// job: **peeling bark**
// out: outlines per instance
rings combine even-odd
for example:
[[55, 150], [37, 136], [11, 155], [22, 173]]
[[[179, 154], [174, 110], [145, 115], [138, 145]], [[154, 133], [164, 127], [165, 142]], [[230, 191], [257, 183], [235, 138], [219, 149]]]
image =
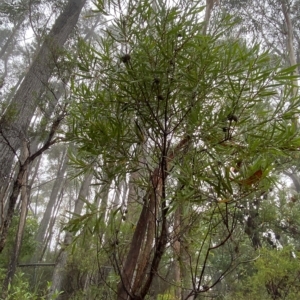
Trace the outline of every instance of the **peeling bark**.
[[[151, 285], [153, 279], [157, 272], [160, 261], [164, 252], [167, 241], [167, 209], [165, 199], [165, 184], [171, 164], [175, 157], [187, 147], [191, 138], [188, 136], [181, 140], [175, 148], [167, 155], [162, 155], [161, 165], [154, 170], [149, 179], [149, 188], [144, 198], [144, 204], [132, 240], [128, 254], [121, 273], [121, 280], [118, 287], [117, 296], [117, 300], [136, 299], [144, 299]], [[160, 230], [156, 227], [157, 217], [160, 212], [161, 224]], [[153, 244], [154, 233], [158, 231], [158, 235], [155, 239], [155, 244], [153, 250], [148, 246]], [[147, 273], [144, 272], [147, 268]]]

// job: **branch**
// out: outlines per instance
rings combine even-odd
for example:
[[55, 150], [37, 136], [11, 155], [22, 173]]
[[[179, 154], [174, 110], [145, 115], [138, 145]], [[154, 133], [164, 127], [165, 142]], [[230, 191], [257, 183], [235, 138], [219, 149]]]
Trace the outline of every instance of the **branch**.
[[20, 164], [18, 173], [14, 182], [11, 194], [8, 201], [8, 209], [5, 217], [0, 226], [0, 253], [1, 253], [5, 245], [8, 232], [12, 219], [14, 213], [15, 207], [22, 185], [23, 177], [32, 161], [46, 150], [53, 144], [57, 141], [52, 139], [55, 133], [58, 128], [61, 121], [64, 118], [65, 114], [63, 113], [53, 122], [48, 138], [42, 147], [32, 155], [28, 157], [22, 164], [19, 159], [19, 164]]
[[54, 266], [57, 264], [55, 263], [29, 263], [25, 264], [18, 264], [18, 267], [39, 267], [50, 266]]

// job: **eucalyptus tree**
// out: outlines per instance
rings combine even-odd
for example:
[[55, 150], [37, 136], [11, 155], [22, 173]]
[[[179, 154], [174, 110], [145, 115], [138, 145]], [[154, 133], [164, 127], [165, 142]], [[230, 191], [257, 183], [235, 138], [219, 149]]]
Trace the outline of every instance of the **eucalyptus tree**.
[[[42, 93], [55, 68], [58, 60], [62, 53], [62, 48], [67, 39], [77, 23], [80, 12], [86, 1], [84, 0], [68, 1], [61, 14], [57, 19], [51, 30], [45, 39], [43, 44], [37, 54], [17, 92], [7, 108], [3, 113], [1, 117], [0, 156], [1, 172], [0, 170], [1, 190], [1, 196], [4, 189], [6, 191], [10, 178], [14, 159], [18, 159], [20, 171], [16, 176], [11, 193], [7, 198], [8, 199], [7, 210], [2, 208], [1, 217], [1, 244], [4, 244], [10, 222], [19, 191], [24, 169], [28, 168], [29, 160], [25, 163], [20, 161], [18, 157], [18, 151], [22, 141], [28, 141], [28, 128]], [[52, 125], [52, 129], [57, 128], [62, 116], [59, 116]], [[1, 208], [5, 206], [4, 197], [1, 200]], [[50, 132], [51, 139], [54, 134]], [[34, 158], [33, 154], [30, 158]]]
[[54, 70], [55, 65], [55, 61], [52, 62], [53, 58], [58, 59], [61, 53], [58, 52], [65, 42], [75, 26], [82, 8], [86, 1], [73, 1], [68, 3], [62, 13], [57, 20], [41, 48], [30, 68], [23, 82], [6, 111], [3, 115], [1, 120], [2, 125], [1, 144], [1, 179], [3, 183], [9, 178], [11, 170], [11, 166], [22, 139], [26, 138], [26, 131], [36, 108], [37, 100]]
[[[42, 33], [47, 31], [48, 24], [53, 16], [49, 15], [50, 12], [53, 13], [55, 12], [55, 8], [59, 8], [59, 4], [52, 1], [42, 1], [36, 0], [30, 1], [26, 0], [17, 2], [13, 1], [3, 1], [0, 5], [1, 24], [5, 29], [3, 33], [3, 39], [1, 42], [0, 58], [2, 59], [4, 55], [12, 55], [13, 46], [18, 45], [19, 41], [15, 38], [20, 38], [24, 31], [30, 27], [34, 34], [36, 34], [41, 39]], [[49, 12], [50, 5], [54, 8]]]
[[59, 197], [58, 196], [62, 190], [64, 185], [66, 184], [66, 180], [65, 175], [67, 167], [68, 161], [67, 151], [67, 147], [64, 147], [64, 149], [59, 149], [62, 153], [61, 158], [56, 151], [57, 158], [59, 158], [59, 164], [56, 176], [55, 176], [53, 185], [52, 190], [41, 220], [39, 226], [36, 238], [37, 246], [35, 252], [32, 257], [32, 262], [42, 261], [43, 255], [43, 250], [47, 245], [46, 240], [47, 242], [47, 230], [50, 226], [50, 231], [52, 231], [51, 225], [50, 221], [54, 210], [55, 205], [58, 201]]
[[[134, 212], [138, 217], [129, 221], [124, 216], [126, 201], [117, 210], [108, 212], [115, 214], [116, 220], [110, 219], [112, 229], [106, 233], [114, 241], [110, 245], [102, 244], [115, 270], [110, 273], [118, 276], [118, 282], [109, 282], [118, 299], [144, 299], [147, 294], [156, 293], [151, 287], [161, 277], [167, 280], [169, 292], [180, 283], [182, 299], [195, 298], [201, 293], [207, 292], [247, 257], [247, 253], [240, 254], [243, 227], [255, 228], [250, 223], [245, 225], [243, 213], [257, 198], [261, 198], [274, 180], [272, 172], [275, 167], [274, 162], [299, 147], [300, 142], [294, 120], [299, 104], [299, 98], [294, 93], [295, 67], [280, 69], [280, 58], [260, 48], [232, 35], [232, 18], [221, 12], [206, 30], [207, 22], [203, 22], [203, 5], [179, 2], [169, 6], [165, 1], [158, 1], [155, 8], [147, 1], [131, 0], [113, 8], [118, 12], [111, 16], [111, 24], [97, 45], [83, 45], [78, 64], [81, 74], [72, 84], [74, 97], [70, 119], [70, 131], [67, 136], [75, 143], [86, 158], [77, 160], [78, 167], [88, 170], [90, 166], [97, 166], [100, 180], [103, 174], [117, 182], [127, 181], [131, 174], [136, 174], [133, 181], [135, 202]], [[79, 228], [92, 227], [91, 232], [97, 233], [99, 221], [93, 221], [101, 215], [95, 211], [72, 221], [73, 230]], [[176, 258], [181, 265], [175, 281], [168, 276], [168, 266]], [[252, 243], [256, 248], [260, 244], [252, 231]], [[179, 214], [174, 222], [174, 210]], [[123, 222], [118, 220], [121, 213]]]
[[298, 1], [292, 1], [280, 0], [259, 2], [261, 1], [241, 1], [227, 0], [222, 2], [223, 8], [227, 11], [233, 13], [239, 21], [238, 31], [240, 35], [246, 34], [250, 37], [260, 41], [264, 48], [269, 48], [273, 52], [280, 56], [285, 62], [291, 65], [295, 65], [297, 60], [299, 49], [299, 23], [298, 19], [299, 3]]

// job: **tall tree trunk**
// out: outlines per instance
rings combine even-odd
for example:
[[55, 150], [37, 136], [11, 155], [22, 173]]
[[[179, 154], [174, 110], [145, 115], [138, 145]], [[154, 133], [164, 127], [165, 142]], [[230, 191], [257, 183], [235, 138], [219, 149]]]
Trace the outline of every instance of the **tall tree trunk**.
[[287, 171], [283, 171], [283, 173], [291, 179], [294, 185], [295, 189], [298, 194], [300, 194], [300, 180], [298, 174], [297, 174], [293, 172]]
[[219, 3], [219, 1], [217, 0], [206, 0], [206, 6], [204, 20], [203, 30], [202, 31], [204, 35], [206, 35], [210, 20], [211, 16], [211, 13], [213, 8], [215, 4], [218, 5]]
[[16, 34], [24, 21], [24, 16], [22, 16], [19, 20], [15, 27], [13, 28], [11, 33], [5, 43], [0, 50], [0, 59], [2, 59], [8, 47], [9, 47], [16, 35]]
[[0, 185], [2, 189], [9, 180], [12, 165], [18, 149], [20, 148], [21, 142], [27, 134], [27, 130], [42, 93], [55, 67], [55, 63], [61, 54], [61, 49], [77, 23], [81, 11], [86, 1], [87, 0], [69, 0], [60, 16], [58, 17], [49, 34], [46, 38], [42, 46], [38, 52], [34, 61], [30, 67], [28, 72], [5, 113], [0, 120], [1, 125], [0, 134]]
[[[17, 231], [15, 240], [14, 249], [12, 253], [5, 280], [4, 281], [2, 292], [2, 297], [4, 300], [7, 294], [8, 287], [12, 280], [15, 273], [20, 252], [21, 248], [23, 235], [25, 226], [28, 209], [28, 202], [29, 196], [27, 188], [27, 184], [28, 176], [26, 169], [23, 176], [21, 192], [21, 212]], [[23, 153], [23, 162], [27, 159], [29, 155], [26, 141], [24, 142]]]
[[50, 198], [45, 211], [42, 219], [39, 226], [36, 238], [37, 244], [37, 246], [34, 254], [31, 260], [33, 262], [35, 262], [41, 260], [41, 254], [44, 244], [45, 236], [55, 204], [56, 204], [58, 195], [63, 186], [63, 185], [65, 181], [64, 176], [67, 166], [68, 163], [67, 148], [65, 148], [57, 174], [51, 193]]
[[[287, 31], [287, 35], [286, 44], [289, 62], [291, 66], [293, 66], [297, 65], [296, 57], [294, 49], [294, 38], [292, 22], [290, 16], [289, 10], [287, 6], [287, 1], [285, 0], [281, 0], [282, 7], [282, 11], [284, 16], [285, 23]], [[296, 75], [297, 73], [297, 68], [295, 71]]]
[[[294, 39], [293, 28], [290, 16], [289, 8], [287, 6], [287, 1], [285, 0], [281, 0], [283, 14], [284, 16], [287, 32], [287, 37], [286, 44], [289, 62], [291, 66], [296, 66], [297, 62], [295, 53], [294, 48]], [[293, 95], [296, 99], [297, 98], [298, 92], [298, 78], [293, 80], [294, 82]], [[298, 128], [298, 117], [297, 115], [294, 119], [294, 123]], [[298, 68], [296, 68], [294, 72], [295, 75], [299, 75], [298, 72]], [[294, 101], [296, 100], [291, 100]]]
[[[65, 245], [61, 249], [60, 253], [58, 254], [57, 263], [54, 270], [53, 274], [52, 285], [47, 299], [52, 299], [53, 294], [57, 291], [61, 291], [66, 272], [65, 268], [67, 263], [68, 253], [65, 248], [72, 243], [73, 235], [71, 232], [66, 232], [63, 245]], [[81, 200], [86, 198], [88, 194], [89, 188], [93, 175], [91, 174], [86, 174], [82, 184], [80, 190], [78, 197], [75, 204], [74, 213], [76, 215], [80, 215], [84, 204], [85, 203]]]
[[[59, 116], [52, 124], [48, 138], [42, 147], [38, 151], [31, 155], [27, 157], [23, 163], [22, 161], [22, 157], [19, 161], [19, 165], [18, 172], [16, 172], [16, 177], [13, 183], [12, 191], [10, 197], [8, 198], [8, 202], [6, 214], [2, 217], [0, 224], [0, 253], [1, 253], [5, 245], [8, 232], [13, 216], [15, 209], [16, 203], [20, 192], [23, 185], [23, 180], [24, 174], [26, 174], [31, 163], [52, 145], [56, 142], [53, 139], [53, 137], [56, 132], [63, 117], [64, 116]], [[23, 141], [27, 143], [27, 139]]]
[[174, 271], [175, 291], [175, 299], [178, 300], [182, 298], [182, 290], [181, 286], [182, 282], [181, 283], [182, 278], [181, 269], [181, 261], [180, 263], [181, 255], [181, 244], [180, 240], [181, 224], [181, 203], [176, 210], [174, 216], [174, 242], [173, 246], [174, 252]]
[[[52, 215], [51, 215], [49, 224], [48, 225], [43, 244], [43, 248], [42, 248], [39, 256], [41, 261], [45, 254], [48, 248], [48, 245], [51, 244], [52, 236], [53, 238], [53, 229], [56, 222], [57, 215], [59, 212], [59, 208], [62, 202], [64, 194], [64, 187], [63, 187], [60, 192], [60, 193], [57, 198], [57, 200], [53, 209]], [[66, 180], [63, 181], [66, 182]]]

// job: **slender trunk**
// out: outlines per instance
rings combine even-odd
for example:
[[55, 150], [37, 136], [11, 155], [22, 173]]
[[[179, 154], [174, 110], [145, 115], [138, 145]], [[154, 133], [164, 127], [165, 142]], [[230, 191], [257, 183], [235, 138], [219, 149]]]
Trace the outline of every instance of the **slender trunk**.
[[8, 47], [9, 47], [16, 35], [25, 18], [23, 15], [17, 24], [13, 29], [10, 35], [3, 46], [2, 47], [0, 51], [0, 60], [3, 57]]
[[135, 273], [133, 280], [133, 286], [132, 290], [137, 292], [141, 286], [143, 275], [148, 271], [150, 271], [146, 269], [149, 268], [149, 257], [151, 257], [151, 252], [155, 235], [156, 228], [155, 223], [157, 219], [157, 207], [156, 199], [150, 199], [148, 208], [147, 209], [147, 214], [146, 236], [142, 245], [141, 248], [139, 260]]
[[[28, 202], [29, 196], [27, 188], [27, 184], [28, 176], [26, 169], [23, 176], [21, 192], [21, 211], [15, 242], [14, 246], [14, 250], [13, 250], [8, 268], [6, 277], [4, 281], [2, 292], [2, 298], [5, 299], [7, 292], [9, 284], [10, 285], [16, 270], [21, 248], [23, 235], [25, 226], [28, 209]], [[24, 141], [23, 154], [23, 162], [27, 159], [29, 155], [27, 145]]]
[[121, 282], [118, 288], [118, 300], [124, 300], [128, 299], [128, 296], [133, 293], [132, 288], [134, 277], [134, 272], [138, 264], [138, 258], [140, 254], [141, 246], [146, 234], [147, 225], [148, 209], [148, 202], [143, 207], [140, 217], [135, 230], [128, 255], [124, 265], [123, 271], [121, 277]]
[[23, 163], [21, 159], [19, 161], [19, 169], [13, 184], [12, 192], [8, 200], [8, 204], [7, 213], [2, 217], [0, 225], [0, 253], [1, 253], [5, 245], [9, 227], [11, 223], [17, 200], [19, 196], [20, 191], [23, 185], [23, 178], [32, 162], [52, 145], [56, 142], [52, 139], [57, 130], [62, 119], [62, 116], [61, 116], [53, 122], [48, 138], [43, 146], [36, 152], [28, 157]]
[[211, 14], [213, 7], [216, 3], [217, 6], [219, 2], [218, 0], [206, 0], [206, 7], [205, 12], [204, 23], [202, 32], [205, 36], [207, 33], [207, 31], [209, 24], [211, 16]]
[[252, 245], [254, 248], [256, 250], [262, 247], [261, 238], [259, 234], [259, 229], [261, 221], [260, 220], [259, 216], [258, 211], [260, 204], [260, 199], [258, 198], [256, 199], [256, 203], [255, 205], [251, 204], [249, 207], [248, 213], [248, 217], [245, 225], [245, 233], [250, 237], [248, 238], [252, 241]]
[[2, 201], [0, 201], [0, 224], [3, 224], [7, 214], [9, 202], [10, 197], [13, 191], [14, 183], [16, 181], [18, 174], [19, 170], [19, 166], [20, 165], [16, 164], [12, 173], [11, 181], [1, 189], [1, 186], [0, 189], [0, 199], [2, 199]]
[[283, 171], [284, 174], [290, 178], [293, 182], [295, 189], [298, 194], [300, 194], [300, 180], [298, 175], [294, 173], [286, 171]]
[[[57, 291], [61, 291], [63, 283], [66, 273], [66, 266], [68, 257], [68, 253], [66, 250], [67, 246], [72, 243], [73, 235], [71, 232], [66, 232], [64, 240], [64, 245], [58, 255], [57, 262], [53, 274], [52, 285], [47, 299], [52, 299], [53, 294]], [[76, 215], [80, 215], [84, 204], [85, 203], [81, 200], [86, 198], [88, 194], [89, 189], [93, 176], [92, 174], [86, 174], [86, 175], [81, 186], [79, 194], [75, 204], [74, 213]], [[59, 299], [60, 297], [56, 298]]]
[[49, 244], [51, 244], [51, 242], [53, 235], [53, 230], [56, 220], [57, 215], [59, 211], [59, 208], [63, 199], [64, 193], [64, 188], [62, 188], [60, 192], [60, 194], [57, 199], [55, 207], [54, 207], [52, 215], [48, 226], [47, 231], [45, 234], [45, 238], [44, 240], [43, 247], [41, 250], [39, 257], [40, 258], [39, 261], [43, 261], [42, 260], [45, 254]]
[[45, 211], [36, 236], [37, 246], [31, 262], [35, 262], [40, 260], [45, 238], [45, 236], [50, 220], [54, 207], [57, 201], [57, 197], [61, 190], [65, 181], [64, 176], [67, 167], [68, 159], [67, 152], [67, 148], [65, 148], [61, 161], [61, 164], [58, 170], [57, 174], [51, 193], [50, 198]]
[[[285, 0], [281, 0], [282, 7], [282, 11], [283, 13], [287, 31], [287, 39], [286, 44], [287, 42], [287, 49], [289, 62], [291, 66], [293, 66], [297, 65], [296, 57], [293, 44], [294, 42], [294, 38], [292, 22], [290, 17], [289, 8], [288, 10], [286, 3], [288, 2]], [[298, 73], [296, 68], [295, 72]]]
[[174, 242], [173, 246], [174, 252], [174, 271], [175, 291], [175, 299], [177, 300], [182, 299], [182, 291], [181, 284], [182, 286], [181, 278], [182, 280], [181, 267], [181, 244], [180, 240], [181, 224], [181, 205], [179, 205], [175, 212], [174, 217]]
[[9, 199], [7, 213], [1, 224], [0, 229], [0, 253], [1, 253], [5, 245], [8, 232], [13, 216], [14, 210], [15, 212], [15, 207], [17, 200], [19, 196], [19, 193], [23, 185], [23, 179], [27, 171], [30, 161], [26, 160], [24, 164], [21, 165], [15, 181], [13, 185], [12, 193]]
[[[112, 237], [104, 233], [107, 232], [104, 228], [109, 227], [113, 224], [117, 227], [116, 222], [121, 222], [121, 218], [116, 218], [115, 214], [113, 213], [115, 208], [121, 203], [125, 203], [126, 197], [126, 183], [123, 181], [120, 182], [110, 208], [108, 208], [108, 196], [110, 191], [111, 181], [105, 173], [102, 181], [106, 183], [101, 186], [100, 190], [96, 196], [95, 202], [97, 209], [99, 206], [99, 212], [100, 228], [103, 228], [98, 234], [97, 245], [100, 248], [108, 243], [112, 242], [111, 238], [115, 238], [117, 239], [119, 231], [114, 232]], [[101, 264], [101, 267], [98, 263], [98, 271], [91, 275], [94, 281], [98, 283], [98, 286], [103, 285], [107, 282], [107, 278], [109, 275], [110, 270], [107, 266], [111, 264], [111, 259]], [[108, 214], [108, 220], [105, 220], [106, 214]], [[122, 198], [120, 197], [123, 193]], [[101, 198], [101, 203], [99, 202]]]
[[[286, 40], [287, 46], [288, 57], [290, 65], [291, 66], [296, 66], [297, 62], [295, 53], [294, 48], [294, 38], [292, 21], [291, 20], [289, 10], [287, 7], [287, 1], [285, 0], [281, 0], [282, 8], [283, 13], [287, 30], [287, 42]], [[298, 78], [295, 78], [293, 84], [294, 82], [293, 95], [295, 99], [296, 97], [298, 102]], [[299, 120], [298, 122], [298, 116], [296, 116], [293, 121], [294, 125], [298, 127]], [[298, 68], [296, 68], [294, 72], [294, 75], [299, 75], [298, 72]], [[291, 101], [294, 102], [294, 100]]]
[[128, 197], [127, 201], [128, 211], [127, 217], [128, 221], [135, 224], [138, 221], [139, 217], [138, 213], [140, 213], [140, 204], [135, 200], [138, 199], [143, 199], [145, 195], [145, 192], [137, 186], [136, 187], [136, 183], [140, 177], [141, 176], [140, 171], [136, 171], [132, 173], [131, 172], [128, 187]]

